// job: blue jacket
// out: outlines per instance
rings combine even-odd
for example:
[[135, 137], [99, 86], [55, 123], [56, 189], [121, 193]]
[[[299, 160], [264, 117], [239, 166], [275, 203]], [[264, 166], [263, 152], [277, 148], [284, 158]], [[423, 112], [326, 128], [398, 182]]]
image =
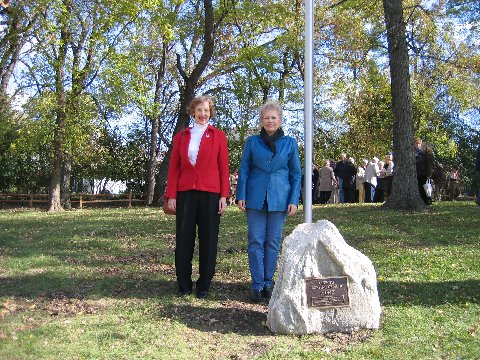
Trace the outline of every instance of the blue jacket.
[[289, 204], [294, 204], [298, 206], [301, 186], [301, 168], [298, 147], [297, 143], [292, 137], [284, 136], [276, 140], [276, 152], [275, 157], [269, 147], [265, 144], [260, 135], [255, 135], [247, 138], [244, 148], [240, 165], [236, 198], [238, 200], [246, 200], [246, 208], [261, 210], [266, 197], [268, 204], [268, 211], [287, 211]]

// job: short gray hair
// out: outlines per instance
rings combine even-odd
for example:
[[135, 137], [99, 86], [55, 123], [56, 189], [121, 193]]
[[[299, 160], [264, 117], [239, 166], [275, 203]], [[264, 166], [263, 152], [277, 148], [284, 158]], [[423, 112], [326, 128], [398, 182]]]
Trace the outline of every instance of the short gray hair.
[[280, 104], [276, 101], [267, 101], [266, 103], [261, 106], [260, 105], [259, 111], [260, 117], [260, 121], [263, 117], [263, 115], [266, 111], [275, 110], [278, 114], [281, 121], [282, 119], [282, 108]]

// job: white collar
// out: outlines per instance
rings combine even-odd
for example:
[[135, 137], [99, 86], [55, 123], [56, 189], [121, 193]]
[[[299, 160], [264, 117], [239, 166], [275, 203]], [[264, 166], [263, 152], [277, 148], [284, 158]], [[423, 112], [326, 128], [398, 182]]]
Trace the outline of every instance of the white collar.
[[203, 125], [195, 123], [194, 124], [192, 128], [193, 131], [202, 131], [202, 132], [206, 130], [208, 126], [208, 124]]

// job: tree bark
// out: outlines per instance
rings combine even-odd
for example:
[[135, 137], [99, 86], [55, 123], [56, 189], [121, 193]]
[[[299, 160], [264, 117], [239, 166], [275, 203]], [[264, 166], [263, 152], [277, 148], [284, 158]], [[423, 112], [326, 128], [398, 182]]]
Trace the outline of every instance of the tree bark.
[[419, 194], [416, 173], [414, 153], [414, 143], [413, 120], [412, 99], [410, 86], [409, 63], [405, 24], [403, 20], [403, 13], [402, 0], [383, 0], [385, 22], [387, 30], [388, 51], [390, 62], [391, 83], [393, 122], [393, 146], [395, 162], [393, 185], [391, 194], [387, 199], [384, 207], [400, 210], [422, 210], [425, 206]]
[[[101, 66], [94, 60], [98, 43], [102, 41], [92, 35], [100, 25], [100, 15], [93, 10], [93, 23], [89, 25], [92, 29], [92, 33], [89, 33], [89, 29], [85, 23], [78, 24], [79, 31], [73, 26], [68, 17], [73, 13], [75, 4], [70, 0], [63, 0], [64, 9], [59, 15], [60, 37], [60, 43], [55, 61], [56, 124], [54, 132], [54, 153], [53, 166], [50, 190], [50, 202], [49, 211], [63, 210], [63, 203], [70, 207], [70, 180], [71, 166], [74, 154], [73, 149], [66, 149], [65, 142], [65, 137], [69, 135], [66, 127], [67, 119], [74, 119], [81, 116], [80, 112], [82, 101], [81, 97], [85, 90], [99, 74], [94, 68]], [[70, 74], [71, 89], [68, 93], [65, 86], [67, 74]], [[70, 49], [72, 53], [71, 68], [67, 63], [67, 54]], [[100, 4], [94, 1], [94, 9]], [[65, 176], [62, 180], [62, 172]]]
[[62, 170], [61, 191], [61, 204], [64, 209], [71, 209], [71, 183], [72, 163], [71, 156], [64, 154], [64, 158]]
[[[151, 115], [151, 126], [150, 149], [149, 160], [147, 166], [147, 193], [146, 191], [147, 206], [153, 203], [155, 193], [156, 183], [157, 155], [157, 140], [160, 124], [160, 115], [157, 113]], [[154, 103], [160, 105], [161, 101], [161, 96], [164, 80], [166, 70], [167, 50], [167, 45], [165, 42], [163, 45], [161, 63], [157, 72], [156, 87], [154, 98]]]
[[[214, 29], [217, 24], [215, 22], [212, 0], [203, 0], [205, 14], [203, 39], [204, 37], [203, 51], [200, 59], [193, 69], [189, 76], [187, 75], [181, 63], [179, 55], [177, 53], [177, 68], [183, 80], [183, 85], [181, 89], [178, 119], [174, 131], [174, 135], [189, 125], [189, 115], [187, 112], [188, 105], [195, 96], [195, 91], [198, 85], [200, 77], [208, 65], [212, 57], [214, 49]], [[156, 181], [154, 201], [155, 205], [161, 205], [166, 186], [166, 182], [168, 175], [168, 170], [172, 148], [172, 144], [170, 144], [169, 149], [159, 168], [158, 175]]]
[[54, 144], [53, 165], [52, 174], [50, 182], [49, 203], [49, 207], [48, 212], [60, 211], [64, 210], [61, 204], [61, 190], [62, 172], [64, 156], [64, 136], [66, 120], [66, 94], [64, 84], [66, 58], [68, 49], [69, 38], [67, 21], [64, 14], [62, 13], [60, 23], [61, 27], [60, 32], [61, 43], [59, 49], [57, 60], [55, 65], [56, 69], [55, 77], [56, 105], [56, 120], [54, 134]]
[[155, 182], [155, 177], [157, 161], [157, 136], [159, 128], [159, 119], [156, 115], [151, 121], [151, 126], [150, 149], [149, 158], [147, 166], [147, 181], [146, 199], [147, 205], [152, 204], [154, 198]]

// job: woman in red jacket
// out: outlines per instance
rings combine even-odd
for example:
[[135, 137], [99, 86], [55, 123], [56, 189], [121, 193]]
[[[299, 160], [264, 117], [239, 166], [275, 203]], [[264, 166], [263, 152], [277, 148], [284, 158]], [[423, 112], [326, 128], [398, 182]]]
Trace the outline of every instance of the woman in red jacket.
[[212, 99], [207, 96], [201, 96], [192, 100], [188, 108], [188, 112], [195, 120], [194, 126], [184, 129], [173, 137], [173, 149], [169, 169], [166, 194], [169, 208], [176, 211], [176, 239], [175, 260], [176, 274], [180, 295], [187, 295], [192, 293], [193, 286], [192, 277], [192, 264], [197, 226], [199, 242], [199, 277], [196, 283], [196, 294], [198, 298], [206, 298], [215, 272], [220, 216], [227, 207], [227, 198], [229, 194], [229, 169], [227, 141], [224, 132], [208, 124], [210, 118], [214, 116], [215, 111]]

